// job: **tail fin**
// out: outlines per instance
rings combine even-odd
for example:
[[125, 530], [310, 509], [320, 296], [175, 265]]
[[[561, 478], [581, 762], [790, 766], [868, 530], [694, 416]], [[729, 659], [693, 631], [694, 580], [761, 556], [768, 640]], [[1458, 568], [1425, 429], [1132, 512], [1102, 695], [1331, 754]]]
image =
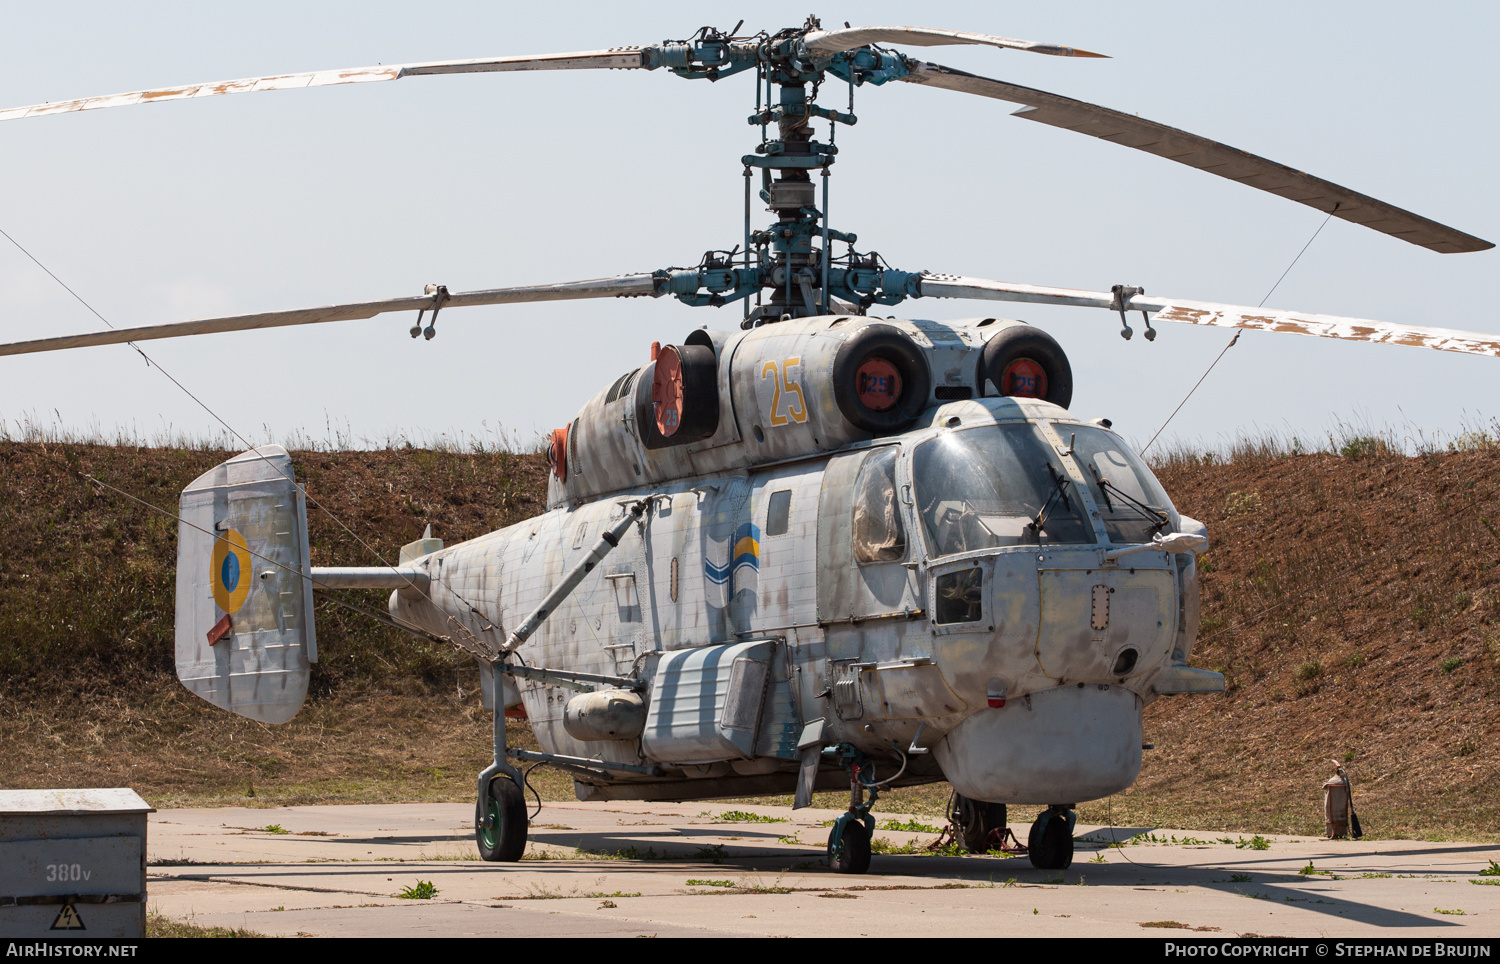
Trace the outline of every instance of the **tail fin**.
[[183, 491], [180, 504], [176, 614], [176, 666], [179, 679], [192, 692], [219, 707], [264, 723], [283, 723], [295, 716], [306, 697], [310, 666], [317, 658], [304, 490], [294, 483], [291, 460], [284, 448], [270, 444], [239, 455], [200, 476]]

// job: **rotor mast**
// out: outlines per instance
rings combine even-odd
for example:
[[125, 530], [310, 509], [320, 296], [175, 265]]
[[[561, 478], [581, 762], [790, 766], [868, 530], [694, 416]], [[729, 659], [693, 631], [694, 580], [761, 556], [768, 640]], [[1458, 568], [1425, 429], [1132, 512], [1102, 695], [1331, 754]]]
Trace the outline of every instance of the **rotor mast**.
[[[811, 17], [801, 31], [783, 33], [765, 43], [760, 75], [766, 93], [765, 106], [749, 119], [762, 127], [762, 140], [755, 153], [742, 159], [748, 169], [759, 167], [763, 173], [762, 198], [777, 220], [767, 229], [751, 234], [750, 241], [760, 254], [763, 268], [762, 284], [771, 297], [746, 319], [751, 323], [824, 313], [835, 309], [828, 284], [831, 255], [827, 246], [834, 241], [854, 242], [856, 236], [833, 230], [828, 222], [828, 176], [838, 150], [833, 142], [836, 125], [856, 123], [852, 110], [842, 112], [821, 107], [814, 102], [826, 70], [801, 58], [800, 40], [809, 31], [821, 29], [816, 19]], [[812, 124], [815, 117], [829, 121], [829, 142], [816, 141]], [[821, 170], [823, 186], [821, 203], [812, 172]], [[770, 139], [768, 122], [775, 122], [776, 137]], [[846, 305], [843, 310], [860, 310], [858, 305]], [[774, 106], [771, 89], [777, 89]]]
[[[747, 179], [744, 251], [709, 250], [695, 268], [670, 268], [655, 273], [658, 294], [671, 294], [690, 306], [717, 306], [747, 298], [744, 327], [831, 312], [861, 313], [872, 303], [892, 304], [918, 293], [915, 273], [882, 271], [877, 256], [860, 256], [852, 249], [857, 235], [833, 229], [827, 220], [829, 172], [839, 149], [834, 145], [836, 125], [854, 125], [853, 88], [866, 82], [881, 83], [904, 75], [905, 69], [898, 55], [870, 49], [814, 53], [807, 47], [807, 37], [824, 33], [815, 17], [801, 27], [744, 39], [703, 27], [691, 40], [660, 45], [665, 54], [647, 57], [685, 77], [715, 80], [752, 67], [756, 74], [756, 105], [747, 122], [761, 128], [761, 142], [741, 159]], [[833, 110], [815, 103], [818, 91], [829, 75], [848, 82], [850, 93], [848, 110]], [[775, 219], [763, 229], [751, 230], [754, 171], [760, 171], [759, 196]], [[820, 119], [830, 122], [827, 143], [817, 139], [813, 123]], [[850, 244], [848, 253], [835, 260], [829, 249], [834, 241]], [[822, 199], [814, 179], [815, 171], [822, 175]]]

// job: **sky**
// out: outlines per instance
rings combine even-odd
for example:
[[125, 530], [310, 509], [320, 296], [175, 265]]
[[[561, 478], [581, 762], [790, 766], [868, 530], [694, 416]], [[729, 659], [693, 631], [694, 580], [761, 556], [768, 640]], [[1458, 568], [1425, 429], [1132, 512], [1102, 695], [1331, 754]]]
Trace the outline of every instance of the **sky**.
[[[738, 244], [742, 222], [741, 155], [754, 148], [752, 79], [688, 82], [656, 70], [446, 76], [140, 106], [0, 123], [0, 226], [117, 327], [420, 293], [429, 281], [457, 290], [565, 281], [694, 264], [705, 250]], [[1112, 60], [1061, 59], [983, 48], [909, 48], [921, 58], [1135, 113], [1280, 161], [1490, 240], [1500, 240], [1493, 160], [1500, 153], [1497, 4], [1267, 3], [819, 4], [825, 26], [914, 23], [1073, 45], [1111, 54]], [[646, 361], [651, 341], [678, 342], [694, 327], [736, 328], [740, 311], [638, 299], [451, 310], [432, 343], [408, 338], [409, 316], [143, 344], [146, 352], [214, 414], [123, 345], [0, 360], [0, 419], [81, 433], [212, 436], [219, 417], [252, 442], [293, 439], [373, 445], [445, 437], [531, 445], [621, 373]], [[1322, 213], [1152, 156], [1009, 116], [1011, 105], [903, 83], [857, 92], [858, 126], [839, 130], [831, 220], [898, 267], [1093, 290], [1138, 283], [1152, 295], [1257, 305], [1324, 221]], [[807, 3], [299, 4], [6, 4], [0, 5], [0, 108], [181, 83], [338, 67], [602, 48], [686, 37], [703, 24], [773, 30], [802, 23]], [[1269, 433], [1314, 447], [1350, 427], [1436, 441], [1500, 417], [1500, 359], [1247, 331], [1168, 427], [1159, 446], [1210, 448]], [[1500, 278], [1500, 252], [1442, 255], [1333, 219], [1276, 288], [1270, 307], [1500, 333], [1492, 292]], [[1108, 418], [1139, 445], [1152, 437], [1231, 337], [1226, 329], [1165, 328], [1155, 343], [1118, 338], [1118, 318], [1097, 310], [922, 299], [893, 309], [898, 316], [949, 319], [1000, 314], [1045, 326], [1072, 358], [1077, 415]], [[101, 322], [16, 248], [0, 237], [0, 341], [94, 330]]]

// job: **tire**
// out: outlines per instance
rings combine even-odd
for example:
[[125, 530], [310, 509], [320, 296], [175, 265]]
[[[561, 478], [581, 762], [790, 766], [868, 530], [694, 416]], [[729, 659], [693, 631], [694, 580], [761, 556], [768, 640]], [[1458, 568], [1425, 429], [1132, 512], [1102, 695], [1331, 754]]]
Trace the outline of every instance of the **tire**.
[[965, 849], [971, 853], [987, 853], [989, 838], [994, 830], [1004, 830], [1007, 825], [1007, 809], [1005, 804], [976, 801], [958, 794], [955, 815], [961, 841]]
[[476, 826], [476, 841], [481, 859], [493, 862], [515, 862], [520, 860], [526, 845], [528, 829], [527, 809], [522, 791], [509, 777], [501, 776], [490, 782], [485, 805], [491, 818], [491, 827]]
[[1065, 813], [1049, 811], [1041, 814], [1033, 824], [1028, 837], [1028, 856], [1033, 866], [1038, 869], [1051, 870], [1067, 869], [1071, 864], [1074, 847], [1069, 827], [1070, 821]]
[[1070, 363], [1058, 342], [1044, 331], [1028, 325], [1015, 325], [997, 332], [985, 345], [981, 358], [978, 376], [981, 390], [986, 380], [993, 383], [995, 392], [1006, 394], [1002, 381], [1007, 368], [1018, 361], [1026, 360], [1035, 363], [1045, 375], [1045, 390], [1036, 396], [1065, 409], [1070, 405], [1073, 392], [1073, 381]]
[[871, 834], [860, 820], [851, 820], [844, 824], [842, 832], [842, 847], [836, 847], [831, 833], [829, 843], [829, 850], [833, 869], [838, 873], [851, 874], [863, 874], [867, 872], [871, 861]]

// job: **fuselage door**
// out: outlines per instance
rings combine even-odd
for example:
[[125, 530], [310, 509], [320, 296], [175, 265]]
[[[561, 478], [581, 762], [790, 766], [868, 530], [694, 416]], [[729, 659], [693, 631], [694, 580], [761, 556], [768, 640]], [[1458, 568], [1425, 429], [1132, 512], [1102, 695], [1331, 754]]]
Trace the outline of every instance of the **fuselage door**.
[[650, 527], [650, 543], [647, 551], [650, 574], [650, 594], [647, 603], [659, 648], [667, 651], [728, 641], [735, 631], [746, 629], [753, 610], [759, 563], [759, 535], [749, 516], [749, 480], [742, 474], [728, 474], [675, 490], [657, 499]]
[[[755, 474], [751, 479], [750, 524], [758, 539], [758, 558], [755, 573], [758, 586], [756, 608], [750, 620], [754, 630], [769, 632], [807, 622], [807, 616], [814, 609], [817, 580], [815, 546], [818, 523], [817, 512], [822, 473], [816, 464], [802, 463]], [[751, 570], [742, 563], [737, 574], [748, 577]], [[737, 546], [736, 557], [749, 546]]]
[[859, 621], [915, 612], [921, 607], [914, 569], [905, 564], [915, 556], [897, 476], [899, 449], [893, 445], [833, 457], [827, 464], [822, 481], [819, 503], [817, 535], [817, 617], [820, 622]]

